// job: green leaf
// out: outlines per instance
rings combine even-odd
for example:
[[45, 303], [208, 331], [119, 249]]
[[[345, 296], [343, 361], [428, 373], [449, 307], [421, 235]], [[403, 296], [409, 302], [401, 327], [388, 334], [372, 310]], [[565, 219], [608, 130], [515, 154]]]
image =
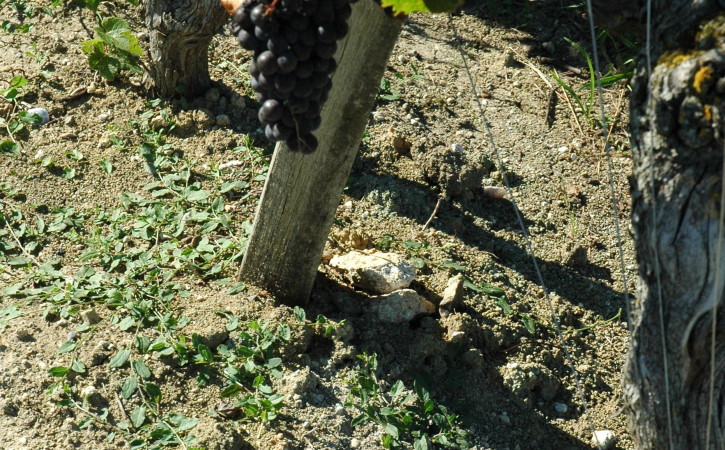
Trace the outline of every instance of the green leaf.
[[135, 325], [135, 321], [132, 317], [128, 316], [121, 320], [120, 324], [119, 322], [119, 327], [121, 331], [126, 331], [131, 328]]
[[528, 332], [535, 336], [536, 333], [536, 329], [535, 320], [531, 317], [527, 315], [522, 315], [522, 321], [524, 325]]
[[506, 315], [510, 315], [513, 311], [511, 307], [507, 302], [505, 297], [498, 297], [494, 299], [495, 303], [501, 308]]
[[109, 159], [105, 159], [99, 162], [99, 164], [103, 171], [108, 174], [112, 174], [113, 168], [111, 161]]
[[231, 385], [221, 391], [220, 396], [223, 398], [227, 398], [235, 396], [240, 392], [241, 392], [241, 387], [238, 385]]
[[463, 0], [382, 0], [381, 5], [383, 8], [388, 7], [392, 7], [395, 14], [410, 14], [414, 12], [439, 13], [450, 13], [455, 12], [456, 9], [463, 4]]
[[191, 202], [197, 202], [205, 200], [209, 197], [210, 193], [209, 191], [205, 190], [194, 190], [196, 191], [191, 191], [187, 194], [185, 196], [186, 200], [190, 201]]
[[71, 365], [71, 368], [74, 372], [79, 373], [85, 373], [87, 369], [84, 363], [79, 360], [74, 360]]
[[224, 181], [220, 189], [220, 193], [226, 193], [232, 190], [237, 189], [244, 189], [248, 187], [248, 183], [245, 181]]
[[296, 321], [301, 322], [305, 322], [306, 318], [306, 313], [304, 309], [298, 306], [294, 306], [294, 314]]
[[414, 450], [428, 450], [427, 440], [427, 436], [421, 436], [421, 437], [415, 440], [413, 444], [413, 446]]
[[67, 341], [64, 343], [58, 348], [57, 353], [60, 354], [67, 353], [72, 351], [76, 349], [77, 343], [73, 341]]
[[126, 363], [129, 358], [131, 354], [131, 350], [124, 347], [120, 350], [113, 356], [109, 362], [109, 368], [117, 368], [122, 366]]
[[47, 372], [52, 376], [55, 377], [61, 377], [61, 378], [66, 376], [70, 369], [69, 367], [57, 366], [52, 368]]
[[152, 383], [146, 383], [144, 387], [150, 400], [157, 404], [161, 403], [162, 395], [160, 388], [156, 384]]
[[136, 392], [138, 385], [137, 378], [131, 374], [124, 382], [121, 389], [121, 394], [124, 399], [129, 399]]
[[146, 416], [146, 406], [139, 406], [134, 409], [130, 416], [131, 423], [135, 428], [139, 428], [145, 422]]
[[134, 371], [143, 379], [149, 379], [152, 374], [148, 367], [143, 361], [139, 360], [133, 360], [132, 364]]
[[14, 142], [10, 140], [6, 140], [4, 141], [0, 141], [0, 154], [11, 156], [16, 156], [20, 154], [20, 150], [18, 145]]

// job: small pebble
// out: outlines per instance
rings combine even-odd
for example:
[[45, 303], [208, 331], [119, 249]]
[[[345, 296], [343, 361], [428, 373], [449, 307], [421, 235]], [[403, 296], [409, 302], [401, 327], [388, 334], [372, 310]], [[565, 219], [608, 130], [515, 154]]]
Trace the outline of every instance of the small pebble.
[[74, 116], [70, 115], [68, 115], [63, 119], [63, 123], [67, 126], [70, 126], [74, 124], [75, 123], [75, 119]]
[[485, 186], [483, 189], [483, 193], [484, 197], [496, 199], [502, 199], [506, 197], [506, 189], [502, 187], [490, 186]]
[[360, 446], [360, 441], [356, 438], [352, 438], [350, 442], [350, 447], [352, 448], [356, 448]]
[[32, 108], [27, 111], [28, 114], [35, 114], [41, 117], [41, 121], [40, 125], [43, 125], [49, 122], [49, 120], [50, 120], [48, 111], [44, 108], [36, 107], [37, 108]]
[[345, 415], [346, 412], [343, 406], [339, 403], [335, 405], [334, 410], [335, 414], [340, 416]]
[[206, 100], [213, 103], [217, 102], [220, 98], [220, 94], [219, 90], [215, 88], [211, 88], [206, 92], [204, 96]]
[[554, 408], [557, 414], [564, 414], [568, 411], [568, 407], [567, 405], [562, 403], [557, 402], [555, 403], [554, 404]]
[[67, 340], [72, 341], [76, 339], [78, 335], [79, 334], [75, 331], [71, 331], [67, 333]]
[[229, 116], [224, 114], [223, 114], [216, 116], [216, 122], [217, 126], [223, 127], [227, 127], [231, 124], [231, 120]]
[[92, 325], [97, 323], [101, 321], [101, 317], [99, 315], [95, 310], [91, 309], [81, 312], [81, 317], [83, 321]]
[[598, 430], [593, 433], [592, 439], [592, 443], [600, 450], [606, 450], [610, 449], [616, 444], [617, 438], [614, 432], [610, 430]]
[[110, 115], [107, 113], [101, 113], [98, 117], [98, 119], [102, 122], [106, 122], [110, 119]]
[[16, 338], [21, 341], [26, 342], [33, 340], [33, 336], [32, 335], [28, 330], [23, 329], [16, 331]]

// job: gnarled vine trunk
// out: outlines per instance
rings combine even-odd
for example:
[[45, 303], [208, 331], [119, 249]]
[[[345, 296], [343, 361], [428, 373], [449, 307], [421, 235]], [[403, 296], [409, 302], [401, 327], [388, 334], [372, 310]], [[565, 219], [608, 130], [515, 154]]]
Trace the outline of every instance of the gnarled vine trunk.
[[150, 56], [151, 76], [155, 85], [156, 94], [167, 98], [179, 93], [192, 98], [205, 92], [211, 85], [208, 67], [208, 46], [214, 34], [220, 30], [229, 17], [218, 0], [146, 0], [144, 3], [146, 24], [150, 34]]
[[[637, 449], [705, 449], [709, 408], [711, 364], [715, 364], [715, 379], [709, 448], [725, 449], [725, 309], [723, 305], [725, 278], [725, 251], [718, 241], [721, 188], [723, 181], [725, 90], [725, 17], [722, 0], [654, 0], [652, 16], [652, 72], [648, 78], [643, 55], [635, 75], [631, 103], [631, 124], [634, 170], [632, 214], [640, 278], [637, 299], [634, 304], [633, 333], [624, 383], [624, 394], [630, 426]], [[710, 356], [713, 301], [717, 309], [716, 356], [714, 362]], [[644, 12], [644, 1], [638, 4]]]

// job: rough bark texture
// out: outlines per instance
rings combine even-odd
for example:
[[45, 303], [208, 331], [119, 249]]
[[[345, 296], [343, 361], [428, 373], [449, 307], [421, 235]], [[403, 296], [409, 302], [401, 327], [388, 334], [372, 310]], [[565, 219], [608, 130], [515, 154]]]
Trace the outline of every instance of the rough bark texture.
[[322, 126], [315, 134], [321, 144], [315, 153], [307, 155], [290, 151], [282, 144], [277, 145], [240, 273], [240, 278], [272, 292], [276, 298], [286, 303], [298, 305], [307, 303], [330, 228], [379, 87], [379, 83], [401, 28], [401, 23], [386, 16], [382, 9], [370, 0], [356, 3], [349, 21], [350, 31], [348, 37], [339, 44], [336, 56], [338, 67], [333, 77], [333, 87], [322, 111]]
[[[632, 214], [640, 278], [637, 298], [633, 310], [633, 334], [624, 383], [624, 393], [630, 427], [638, 449], [705, 449], [710, 388], [712, 305], [717, 304], [716, 360], [712, 429], [709, 448], [725, 449], [725, 309], [723, 302], [725, 279], [725, 249], [718, 247], [721, 184], [723, 179], [725, 92], [725, 18], [722, 4], [715, 0], [654, 0], [653, 15], [652, 73], [648, 80], [643, 54], [635, 75], [631, 105], [631, 119], [634, 169]], [[666, 412], [669, 397], [671, 424]]]
[[228, 15], [218, 0], [146, 0], [144, 3], [146, 23], [150, 33], [150, 56], [151, 76], [155, 85], [156, 96], [170, 97], [180, 93], [190, 98], [204, 93], [211, 85], [208, 68], [208, 47], [213, 35], [218, 32], [228, 19]]

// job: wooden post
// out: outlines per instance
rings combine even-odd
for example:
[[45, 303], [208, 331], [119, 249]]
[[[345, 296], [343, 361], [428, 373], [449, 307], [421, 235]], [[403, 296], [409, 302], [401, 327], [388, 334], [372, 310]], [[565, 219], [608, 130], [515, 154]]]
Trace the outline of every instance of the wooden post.
[[390, 55], [401, 29], [401, 22], [386, 16], [382, 9], [370, 0], [355, 3], [349, 21], [350, 31], [346, 39], [339, 43], [336, 57], [339, 66], [333, 76], [333, 87], [321, 113], [322, 127], [315, 133], [320, 143], [317, 151], [308, 155], [290, 151], [283, 143], [277, 145], [255, 219], [252, 232], [240, 271], [240, 279], [268, 291], [286, 304], [299, 305], [307, 303], [330, 228], [371, 110]]

